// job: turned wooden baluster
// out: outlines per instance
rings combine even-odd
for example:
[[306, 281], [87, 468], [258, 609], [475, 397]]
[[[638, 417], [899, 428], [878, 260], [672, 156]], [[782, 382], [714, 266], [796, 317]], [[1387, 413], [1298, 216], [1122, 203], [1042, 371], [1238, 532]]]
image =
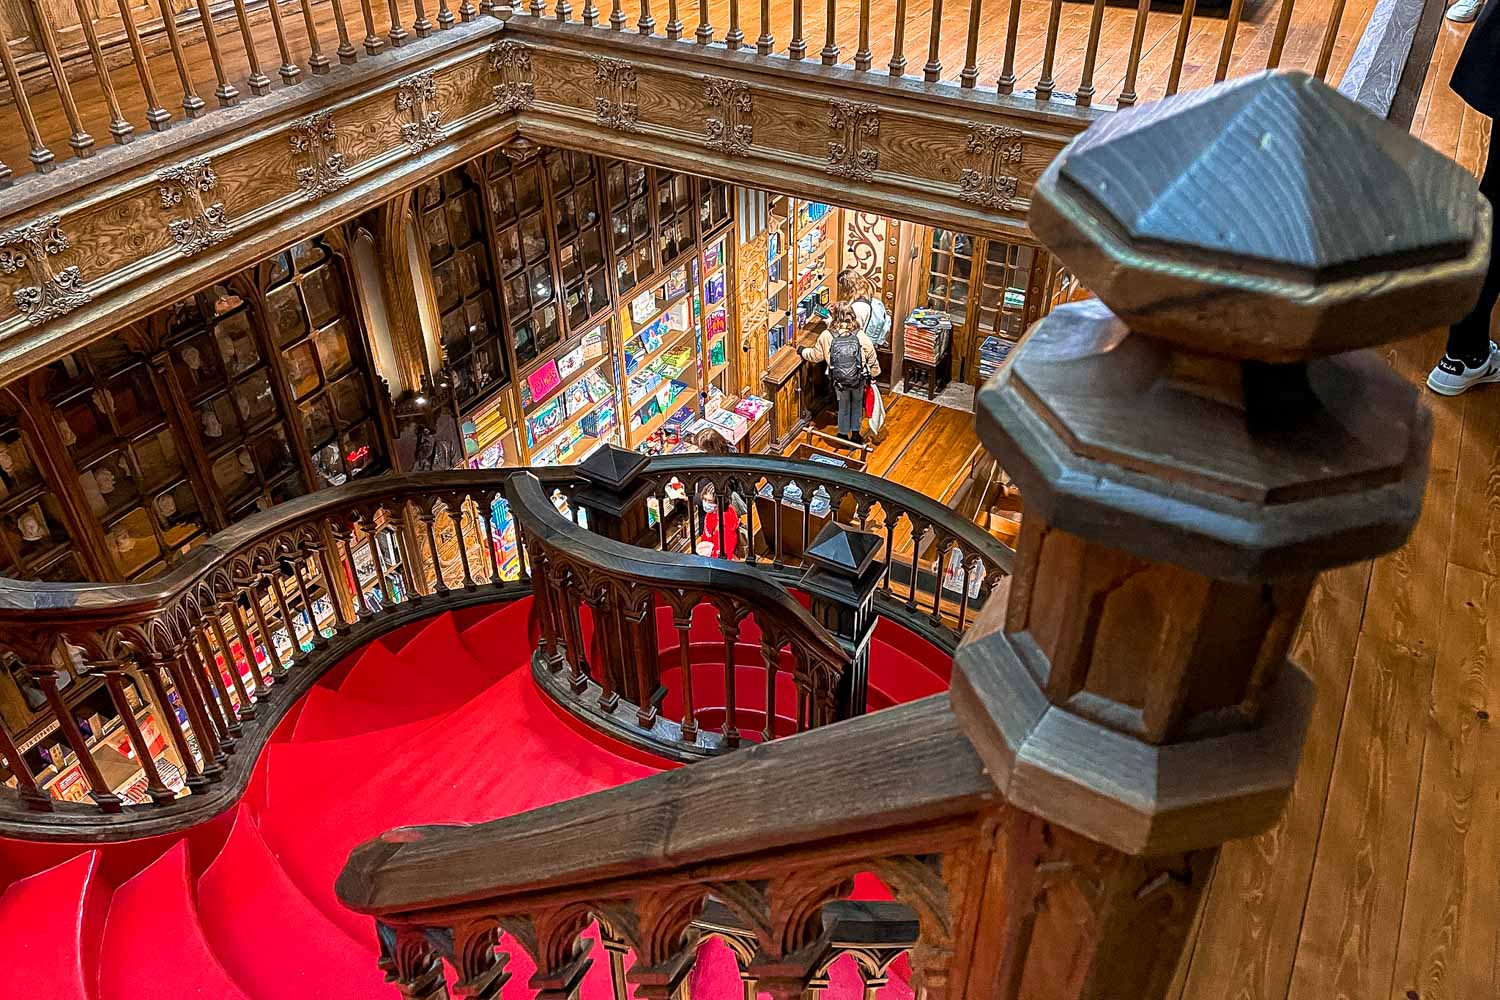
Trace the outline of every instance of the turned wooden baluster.
[[572, 4], [567, 0], [556, 0], [555, 9], [556, 19], [562, 23], [566, 23], [571, 20], [572, 8]]
[[268, 4], [276, 44], [281, 63], [277, 71], [285, 86], [292, 86], [300, 76], [300, 69], [293, 60], [286, 34], [283, 18], [279, 3], [272, 0]]
[[650, 0], [640, 0], [640, 11], [636, 26], [640, 35], [653, 36], [656, 22], [651, 12]]
[[787, 52], [789, 58], [794, 61], [799, 61], [805, 58], [807, 47], [803, 32], [804, 0], [792, 0], [792, 17], [791, 38]]
[[[1091, 17], [1080, 86], [1076, 95], [1076, 105], [1087, 106], [1091, 105], [1095, 93], [1094, 76], [1099, 46], [1105, 0], [1094, 0]], [[1234, 0], [1237, 4], [1243, 0]]]
[[907, 0], [896, 0], [893, 34], [893, 50], [889, 65], [889, 72], [892, 77], [902, 77], [905, 72], [906, 60], [904, 52], [904, 45], [907, 10]]
[[674, 607], [673, 623], [678, 636], [679, 670], [682, 687], [682, 717], [680, 729], [681, 739], [690, 744], [696, 744], [699, 732], [694, 701], [690, 640], [690, 631], [693, 609], [691, 604], [680, 604]]
[[222, 108], [237, 105], [239, 98], [238, 90], [229, 82], [222, 53], [215, 30], [208, 0], [196, 0], [197, 9], [199, 14], [199, 25], [202, 29], [217, 83], [214, 93]]
[[456, 22], [456, 18], [449, 6], [448, 0], [439, 0], [439, 10], [437, 21], [440, 30], [446, 30], [452, 27]]
[[1185, 54], [1196, 6], [1196, 0], [1184, 0], [1179, 20], [1178, 30], [1165, 94], [1170, 97], [1178, 92]]
[[[262, 70], [245, 6], [245, 0], [234, 0], [235, 12], [243, 46], [247, 59], [250, 71], [247, 82], [252, 94], [259, 96], [270, 92], [271, 82]], [[213, 30], [211, 26], [205, 30], [211, 34]], [[275, 0], [267, 0], [274, 5]]]
[[357, 566], [352, 543], [354, 531], [362, 531], [365, 522], [362, 514], [355, 514], [352, 531], [340, 525], [334, 529], [336, 539], [343, 549], [346, 563], [354, 577], [353, 597], [356, 622], [366, 619], [373, 613], [366, 596], [363, 583], [359, 580]]
[[19, 750], [4, 720], [0, 717], [0, 756], [17, 782], [19, 797], [28, 809], [35, 811], [52, 811], [53, 806], [51, 797], [41, 790], [23, 755]]
[[669, 0], [668, 9], [668, 21], [665, 27], [665, 35], [670, 40], [679, 40], [682, 35], [684, 25], [679, 16], [679, 0]]
[[[311, 53], [308, 62], [309, 68], [314, 75], [323, 75], [331, 70], [331, 60], [322, 52], [311, 0], [298, 0], [303, 17], [304, 27]], [[394, 36], [399, 29], [399, 19], [393, 15], [392, 22], [393, 44], [396, 44]], [[401, 34], [404, 39], [405, 34], [404, 29]]]
[[109, 130], [116, 144], [126, 144], [131, 138], [135, 129], [124, 117], [106, 61], [98, 39], [94, 23], [94, 15], [84, 0], [74, 0], [81, 30], [103, 95], [110, 115]]
[[[967, 882], [1001, 888], [952, 923], [976, 927], [986, 943], [949, 976], [967, 997], [1159, 1000], [1165, 997], [1219, 845], [1274, 825], [1295, 781], [1314, 685], [1287, 657], [1316, 574], [1400, 547], [1421, 512], [1431, 419], [1412, 385], [1366, 350], [1449, 323], [1469, 309], [1488, 263], [1489, 224], [1473, 179], [1456, 164], [1303, 74], [1264, 75], [1102, 119], [1054, 159], [1033, 190], [1030, 227], [1098, 299], [1060, 306], [1033, 327], [1000, 374], [979, 393], [975, 420], [982, 442], [1028, 498], [1014, 574], [1004, 608], [992, 599], [956, 654], [950, 704], [1008, 807], [984, 837], [993, 852]], [[1257, 225], [1268, 204], [1277, 207], [1274, 231]], [[1392, 183], [1411, 196], [1391, 202]]]
[[740, 0], [729, 0], [729, 28], [724, 38], [725, 47], [731, 51], [737, 50], [743, 46], [745, 40], [745, 36], [740, 23]]
[[[622, 4], [622, 0], [612, 0], [611, 15], [610, 13], [609, 24], [611, 29], [617, 31], [623, 31], [626, 24], [626, 17], [623, 10]], [[768, 0], [763, 0], [763, 2], [768, 2]]]
[[757, 54], [763, 56], [770, 55], [774, 49], [775, 40], [771, 30], [770, 15], [770, 0], [760, 0], [760, 33], [757, 40]]
[[360, 0], [361, 14], [366, 33], [362, 43], [367, 55], [376, 55], [384, 49], [385, 43], [376, 32], [372, 0]]
[[1150, 9], [1151, 0], [1139, 0], [1136, 16], [1133, 27], [1125, 74], [1120, 95], [1117, 100], [1117, 107], [1122, 108], [1134, 105], [1138, 99], [1136, 84], [1143, 48], [1144, 36]]
[[257, 654], [257, 646], [252, 635], [247, 627], [241, 610], [236, 599], [228, 598], [220, 609], [220, 614], [228, 613], [236, 637], [243, 652], [246, 665], [252, 680], [252, 692], [257, 700], [264, 700], [270, 690], [261, 671]]
[[923, 68], [924, 82], [937, 82], [941, 76], [942, 66], [939, 56], [939, 51], [942, 27], [943, 0], [932, 0], [932, 5], [929, 34], [928, 58]]
[[219, 743], [218, 721], [212, 718], [206, 707], [209, 698], [205, 698], [200, 685], [194, 681], [191, 669], [182, 653], [178, 652], [159, 659], [152, 669], [165, 669], [184, 706], [202, 757], [201, 767], [192, 761], [192, 753], [185, 734], [173, 715], [173, 724], [170, 728], [173, 741], [188, 767], [186, 783], [191, 792], [223, 778], [226, 755]]
[[36, 173], [49, 173], [55, 166], [55, 155], [45, 146], [28, 98], [23, 88], [10, 43], [0, 31], [0, 63], [28, 140], [29, 158]]
[[857, 47], [854, 59], [854, 68], [858, 71], [863, 72], [871, 70], [873, 56], [870, 47], [870, 36], [871, 0], [859, 0], [859, 19]]
[[255, 628], [261, 639], [263, 648], [270, 665], [269, 676], [276, 680], [286, 676], [288, 672], [281, 659], [274, 640], [274, 635], [268, 624], [262, 604], [263, 596], [258, 586], [247, 585], [239, 589], [239, 597], [251, 610]]
[[[339, 42], [336, 52], [341, 64], [355, 64], [358, 58], [357, 53], [351, 41], [347, 20], [343, 7], [342, 0], [331, 0]], [[417, 0], [417, 13], [421, 17], [421, 1]], [[418, 37], [424, 37], [419, 30]]]
[[725, 718], [721, 728], [724, 747], [733, 748], [739, 745], [741, 737], [737, 724], [736, 667], [736, 654], [741, 618], [729, 605], [718, 608], [718, 620], [723, 639], [724, 660]]
[[1238, 29], [1242, 15], [1244, 0], [1232, 0], [1225, 28], [1215, 75], [1215, 82], [1221, 82], [1226, 78]]
[[458, 11], [460, 19], [463, 23], [468, 23], [473, 21], [477, 15], [478, 10], [470, 0], [461, 0]]
[[960, 76], [960, 86], [966, 89], [971, 89], [977, 86], [978, 75], [977, 62], [977, 49], [982, 13], [982, 0], [971, 0], [966, 40], [965, 64]]
[[182, 103], [185, 118], [194, 119], [207, 108], [203, 99], [196, 94], [195, 87], [179, 34], [175, 9], [169, 0], [157, 0], [162, 19], [162, 24], [168, 40], [183, 96]]
[[52, 23], [52, 14], [37, 0], [31, 0], [33, 8], [33, 21], [61, 104], [70, 129], [69, 145], [73, 149], [75, 157], [85, 158], [93, 154], [94, 140], [85, 129], [62, 63]]
[[[304, 567], [300, 556], [295, 554], [288, 559], [296, 585], [302, 601], [302, 613], [310, 631], [310, 641], [314, 647], [323, 647], [327, 641], [322, 631], [307, 582]], [[330, 602], [333, 597], [329, 595]]]
[[221, 747], [226, 753], [232, 753], [242, 731], [233, 701], [210, 657], [204, 653], [205, 642], [200, 634], [188, 640], [185, 647], [188, 663], [193, 669], [202, 689], [210, 695], [207, 705], [217, 720]]
[[1051, 0], [1041, 71], [1035, 93], [1038, 100], [1051, 100], [1055, 84], [1053, 76], [1060, 22], [1062, 0]]
[[[176, 794], [164, 782], [124, 690], [125, 675], [119, 664], [103, 664], [100, 669], [108, 693], [147, 782], [147, 795], [155, 805], [166, 804], [175, 800]], [[153, 708], [164, 726], [166, 715], [173, 711], [163, 691]], [[185, 766], [192, 761], [191, 754], [186, 754]], [[145, 693], [139, 692], [144, 702]]]
[[[251, 718], [257, 714], [258, 708], [245, 686], [238, 662], [233, 653], [233, 648], [223, 627], [222, 614], [216, 610], [208, 619], [213, 641], [206, 643], [209, 654], [206, 659], [212, 672], [219, 673], [218, 658], [222, 657], [224, 669], [229, 675], [231, 685], [238, 699], [237, 714], [241, 720]], [[214, 655], [216, 648], [218, 655]]]
[[[72, 708], [65, 703], [59, 690], [55, 667], [50, 665], [32, 670], [33, 678], [44, 694], [49, 708], [67, 745], [73, 753], [89, 787], [88, 795], [104, 813], [117, 813], [123, 810], [123, 802], [106, 783], [74, 716]], [[54, 766], [60, 771], [63, 767], [63, 761], [55, 761]]]
[[1015, 73], [1015, 59], [1019, 27], [1021, 0], [1011, 0], [1006, 31], [1002, 71], [997, 81], [997, 91], [1004, 96], [1013, 93], [1017, 79]]
[[840, 48], [836, 41], [837, 0], [826, 0], [825, 15], [825, 44], [820, 54], [822, 65], [835, 65], [838, 61]]
[[1295, 4], [1293, 0], [1283, 0], [1279, 12], [1267, 61], [1267, 68], [1273, 69], [1279, 66]]
[[1325, 80], [1346, 5], [1346, 0], [1334, 0], [1327, 19], [1314, 75], [1320, 80]]
[[[699, 0], [698, 6], [699, 10], [699, 23], [695, 33], [695, 41], [700, 45], [707, 45], [712, 42], [714, 35], [714, 30], [710, 22], [708, 0]], [[830, 6], [835, 0], [829, 0]]]

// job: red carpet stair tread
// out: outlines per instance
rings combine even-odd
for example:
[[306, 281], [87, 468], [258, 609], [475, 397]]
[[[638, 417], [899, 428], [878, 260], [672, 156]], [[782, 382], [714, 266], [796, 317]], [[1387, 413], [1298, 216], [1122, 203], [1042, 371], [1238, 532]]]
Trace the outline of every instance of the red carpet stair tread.
[[[257, 794], [240, 803], [211, 838], [181, 839], [148, 864], [138, 860], [111, 886], [101, 874], [99, 850], [82, 850], [69, 861], [11, 884], [0, 897], [0, 988], [24, 983], [24, 995], [60, 1000], [361, 1000], [399, 996], [379, 972], [373, 921], [342, 908], [334, 894], [334, 881], [352, 847], [395, 826], [423, 823], [467, 823], [514, 814], [633, 780], [659, 769], [638, 755], [624, 756], [569, 717], [538, 690], [530, 674], [529, 600], [488, 612], [478, 608], [462, 613], [462, 630], [448, 613], [403, 629], [403, 638], [373, 643], [315, 685], [284, 729], [290, 738], [267, 747], [256, 769]], [[872, 709], [945, 689], [947, 664], [927, 665], [908, 635], [877, 636], [871, 655]], [[692, 1000], [742, 1000], [743, 990], [728, 947], [712, 939], [704, 944], [689, 987]], [[740, 707], [764, 717], [764, 686], [757, 632], [749, 621], [736, 650], [745, 696]], [[695, 676], [709, 676], [724, 652], [713, 617], [698, 614], [689, 637]], [[851, 958], [833, 966], [824, 1000], [862, 1000], [864, 992]], [[530, 1000], [531, 959], [513, 946], [505, 1000]], [[582, 991], [582, 1000], [613, 1000], [606, 958], [598, 951]], [[910, 1000], [905, 958], [894, 967], [881, 1000]], [[675, 669], [677, 635], [668, 618], [660, 622], [664, 666]], [[698, 706], [721, 722], [724, 698], [705, 680]], [[778, 714], [795, 706], [790, 687], [778, 678]], [[889, 898], [878, 882], [860, 883], [861, 898]]]

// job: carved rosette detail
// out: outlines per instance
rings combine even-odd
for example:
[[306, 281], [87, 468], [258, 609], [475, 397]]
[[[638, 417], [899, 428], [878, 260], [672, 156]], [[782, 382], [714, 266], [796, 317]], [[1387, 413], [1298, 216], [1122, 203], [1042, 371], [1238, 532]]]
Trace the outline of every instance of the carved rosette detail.
[[710, 77], [705, 84], [705, 99], [710, 109], [719, 112], [706, 120], [706, 146], [730, 156], [748, 155], [753, 144], [753, 125], [750, 119], [753, 109], [753, 99], [749, 86], [742, 82]]
[[307, 156], [309, 162], [296, 170], [296, 177], [299, 187], [309, 199], [315, 199], [347, 185], [350, 178], [345, 174], [346, 162], [344, 154], [337, 149], [337, 135], [336, 126], [329, 111], [320, 111], [291, 122], [290, 145], [292, 152]]
[[879, 136], [878, 107], [873, 104], [836, 99], [830, 101], [828, 125], [839, 137], [828, 142], [828, 156], [825, 170], [832, 175], [857, 180], [872, 180], [879, 165], [879, 151], [865, 146], [865, 140]]
[[491, 89], [496, 104], [501, 111], [515, 111], [531, 106], [535, 100], [535, 87], [531, 48], [525, 44], [514, 40], [507, 40], [498, 43], [490, 49], [490, 70], [498, 80]]
[[410, 116], [410, 120], [401, 124], [400, 129], [401, 138], [410, 148], [413, 153], [420, 152], [437, 144], [443, 137], [443, 112], [434, 106], [438, 97], [436, 80], [433, 71], [429, 70], [417, 74], [401, 82], [398, 87], [395, 106], [398, 113], [404, 113]]
[[171, 210], [186, 205], [187, 217], [171, 218], [167, 227], [183, 256], [191, 256], [224, 240], [230, 233], [223, 201], [208, 199], [217, 191], [218, 179], [209, 157], [202, 156], [157, 172], [158, 192], [163, 209]]
[[1012, 210], [1020, 181], [1013, 168], [1022, 161], [1024, 150], [1021, 131], [1012, 127], [970, 124], [965, 144], [969, 164], [962, 170], [960, 178], [960, 196], [962, 200], [995, 210]]
[[26, 271], [34, 283], [14, 289], [11, 297], [17, 308], [30, 324], [39, 325], [60, 317], [89, 302], [92, 296], [83, 286], [81, 271], [75, 264], [56, 269], [52, 260], [70, 249], [70, 241], [60, 227], [60, 216], [53, 214], [0, 234], [0, 275], [12, 275]]
[[626, 61], [596, 55], [592, 60], [595, 67], [595, 112], [597, 120], [608, 127], [627, 132], [639, 131], [638, 77], [635, 68]]

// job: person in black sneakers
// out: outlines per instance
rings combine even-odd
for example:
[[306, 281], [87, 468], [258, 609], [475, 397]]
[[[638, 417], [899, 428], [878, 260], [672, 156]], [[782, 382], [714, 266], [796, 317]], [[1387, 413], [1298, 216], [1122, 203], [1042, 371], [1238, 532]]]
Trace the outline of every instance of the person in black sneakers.
[[[1500, 382], [1500, 349], [1490, 337], [1491, 316], [1500, 294], [1500, 263], [1492, 246], [1490, 262], [1477, 304], [1469, 314], [1450, 328], [1445, 355], [1429, 374], [1427, 386], [1439, 394], [1457, 395], [1478, 384]], [[1500, 0], [1485, 0], [1453, 72], [1450, 86], [1469, 106], [1492, 119], [1500, 113]], [[1492, 128], [1484, 171], [1478, 187], [1494, 208], [1500, 205], [1500, 158], [1495, 155], [1494, 132]], [[1492, 214], [1492, 243], [1494, 234], [1494, 218]]]
[[811, 363], [826, 362], [828, 378], [835, 391], [838, 404], [837, 433], [840, 438], [863, 445], [862, 433], [866, 387], [881, 371], [875, 345], [862, 329], [857, 315], [848, 303], [839, 302], [833, 305], [827, 327], [812, 347], [801, 349], [802, 358]]

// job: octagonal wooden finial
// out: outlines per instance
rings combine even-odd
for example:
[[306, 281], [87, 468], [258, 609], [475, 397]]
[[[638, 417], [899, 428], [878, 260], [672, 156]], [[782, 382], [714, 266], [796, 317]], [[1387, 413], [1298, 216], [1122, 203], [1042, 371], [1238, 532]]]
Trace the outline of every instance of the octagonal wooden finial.
[[1073, 142], [1051, 165], [1036, 187], [1030, 223], [1043, 242], [1134, 331], [1172, 341], [1189, 350], [1244, 360], [1285, 362], [1335, 354], [1399, 339], [1454, 321], [1471, 307], [1489, 254], [1489, 206], [1475, 197], [1475, 179], [1457, 164], [1304, 73], [1266, 73], [1107, 117]]

